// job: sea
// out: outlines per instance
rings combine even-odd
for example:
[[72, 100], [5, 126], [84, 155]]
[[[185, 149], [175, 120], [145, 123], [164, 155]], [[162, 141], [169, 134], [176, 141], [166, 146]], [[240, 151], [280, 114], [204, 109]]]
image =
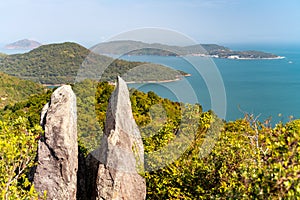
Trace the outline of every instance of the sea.
[[[286, 122], [292, 119], [300, 118], [300, 44], [226, 44], [225, 46], [235, 50], [255, 50], [268, 52], [284, 57], [283, 59], [263, 60], [240, 60], [213, 58], [198, 57], [194, 56], [186, 57], [162, 56], [122, 56], [121, 59], [125, 59], [131, 61], [140, 61], [156, 63], [189, 73], [192, 76], [186, 77], [179, 81], [164, 83], [155, 83], [129, 84], [129, 87], [133, 87], [145, 92], [153, 91], [163, 98], [186, 103], [199, 103], [205, 111], [212, 110], [219, 116], [227, 121], [232, 121], [244, 117], [246, 113], [258, 116], [259, 121], [270, 120], [273, 125], [281, 121]], [[10, 54], [27, 52], [18, 50], [5, 50], [4, 53]]]
[[3, 53], [8, 55], [15, 54], [19, 54], [28, 52], [31, 50], [17, 49], [7, 49], [3, 46], [5, 46], [5, 44], [1, 44], [0, 42], [0, 53]]
[[243, 60], [212, 58], [194, 57], [150, 56], [123, 56], [122, 59], [133, 61], [140, 61], [151, 62], [165, 65], [174, 69], [185, 71], [192, 75], [179, 81], [166, 83], [154, 83], [132, 84], [128, 86], [136, 88], [145, 92], [153, 91], [163, 98], [167, 98], [174, 101], [179, 101], [187, 103], [198, 103], [203, 106], [203, 110], [214, 110], [219, 116], [227, 121], [231, 121], [242, 118], [247, 114], [251, 114], [256, 117], [261, 121], [270, 120], [272, 125], [282, 122], [286, 122], [300, 117], [300, 45], [290, 44], [272, 45], [234, 44], [236, 45], [225, 45], [233, 50], [255, 50], [269, 52], [284, 57], [283, 59], [257, 60]]

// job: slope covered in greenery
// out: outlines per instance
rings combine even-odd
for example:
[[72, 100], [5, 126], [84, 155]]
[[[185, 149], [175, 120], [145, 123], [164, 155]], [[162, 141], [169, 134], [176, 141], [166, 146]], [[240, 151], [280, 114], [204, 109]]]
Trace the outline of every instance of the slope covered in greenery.
[[0, 89], [1, 87], [0, 94], [0, 108], [2, 108], [6, 105], [9, 104], [13, 104], [17, 102], [18, 101], [27, 99], [30, 95], [40, 93], [45, 89], [43, 86], [38, 84], [31, 81], [24, 80], [8, 75], [4, 73], [0, 72]]
[[[272, 128], [269, 121], [261, 122], [253, 115], [245, 115], [245, 118], [230, 122], [225, 122], [217, 117], [212, 111], [203, 112], [200, 105], [183, 104], [163, 99], [152, 92], [145, 93], [131, 89], [130, 95], [134, 117], [140, 127], [145, 151], [145, 171], [142, 175], [146, 178], [147, 188], [147, 199], [296, 199], [300, 197], [300, 120], [294, 120], [285, 124], [279, 123]], [[5, 154], [16, 155], [18, 151], [10, 146], [10, 140], [14, 141], [21, 150], [28, 146], [25, 157], [12, 156], [8, 158], [0, 154], [0, 169], [5, 174], [6, 166], [23, 166], [21, 160], [28, 159], [31, 166], [36, 151], [32, 148], [38, 141], [29, 137], [38, 136], [40, 130], [37, 125], [42, 107], [50, 98], [51, 90], [40, 95], [33, 95], [28, 100], [19, 102], [12, 106], [7, 106], [0, 111], [0, 132], [1, 142], [0, 147], [6, 150]], [[80, 145], [80, 152], [86, 154], [96, 148], [101, 139], [108, 99], [114, 87], [105, 82], [98, 83], [91, 80], [86, 80], [72, 86], [77, 96], [78, 116], [78, 125]], [[9, 170], [9, 177], [17, 177], [8, 189], [0, 186], [0, 194], [8, 194], [12, 197], [26, 196], [34, 196], [35, 192], [30, 190], [31, 186], [23, 172], [19, 177], [14, 170]], [[6, 186], [8, 182], [5, 177], [1, 176], [1, 186]], [[17, 144], [17, 140], [24, 141]], [[11, 133], [8, 138], [7, 133]]]
[[106, 81], [114, 81], [118, 75], [122, 75], [130, 71], [135, 72], [129, 76], [128, 81], [152, 81], [173, 80], [178, 78], [182, 73], [160, 65], [141, 62], [132, 62], [116, 59], [93, 53], [79, 44], [67, 42], [60, 44], [54, 44], [44, 45], [27, 53], [3, 56], [0, 60], [0, 70], [8, 74], [19, 77], [23, 79], [27, 79], [44, 84], [54, 84], [75, 83], [76, 78], [83, 79], [87, 78], [92, 79]]
[[72, 82], [75, 76], [80, 65], [88, 54], [89, 52], [86, 48], [74, 43], [65, 43], [61, 44], [57, 44], [45, 45], [35, 49], [27, 53], [10, 55], [6, 56], [0, 63], [0, 71], [3, 71], [11, 75], [41, 83], [47, 83], [52, 84], [68, 82]]

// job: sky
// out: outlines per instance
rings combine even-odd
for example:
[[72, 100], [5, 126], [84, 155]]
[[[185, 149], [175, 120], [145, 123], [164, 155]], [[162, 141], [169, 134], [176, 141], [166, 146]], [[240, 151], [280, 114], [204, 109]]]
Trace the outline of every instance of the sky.
[[215, 43], [219, 44], [238, 43], [300, 43], [300, 0], [159, 0], [70, 0], [0, 0], [0, 22], [1, 26], [0, 33], [0, 44], [5, 44], [26, 38], [36, 40], [44, 44], [49, 43], [69, 41], [77, 42], [88, 47], [106, 40], [120, 33], [146, 27], [153, 27], [171, 30], [181, 33], [192, 38], [199, 43]]

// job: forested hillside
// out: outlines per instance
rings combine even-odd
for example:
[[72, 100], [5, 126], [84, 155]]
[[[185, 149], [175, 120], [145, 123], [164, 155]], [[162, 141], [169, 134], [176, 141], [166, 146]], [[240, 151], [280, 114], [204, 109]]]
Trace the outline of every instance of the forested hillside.
[[44, 87], [38, 84], [31, 81], [23, 80], [6, 74], [2, 72], [0, 72], [0, 89], [1, 87], [0, 94], [0, 108], [2, 108], [6, 105], [9, 104], [13, 104], [19, 101], [27, 99], [30, 95], [40, 93], [44, 91], [45, 89]]
[[57, 44], [45, 45], [35, 49], [27, 53], [19, 54], [9, 55], [2, 59], [0, 63], [0, 70], [8, 74], [22, 78], [32, 80], [39, 83], [59, 84], [61, 83], [72, 82], [75, 76], [80, 65], [88, 54], [89, 52], [87, 49], [77, 44], [67, 42], [69, 43]]
[[130, 73], [128, 77], [127, 81], [153, 81], [174, 80], [180, 78], [181, 75], [186, 73], [176, 71], [164, 66], [150, 63], [138, 62], [131, 62], [123, 60], [115, 59], [105, 56], [93, 53], [79, 44], [67, 42], [60, 44], [54, 44], [44, 45], [27, 53], [2, 56], [0, 59], [0, 70], [8, 74], [24, 79], [31, 80], [38, 83], [47, 84], [57, 84], [74, 83], [77, 77], [82, 80], [87, 78], [104, 81], [114, 81], [118, 75], [122, 75], [128, 72]]
[[[142, 133], [145, 151], [145, 171], [142, 175], [146, 178], [147, 186], [147, 199], [297, 199], [300, 195], [300, 120], [295, 120], [284, 124], [280, 123], [275, 126], [270, 126], [270, 121], [259, 121], [255, 116], [246, 114], [245, 118], [230, 122], [225, 122], [217, 117], [212, 111], [202, 111], [201, 105], [192, 105], [179, 103], [160, 98], [154, 92], [144, 93], [133, 89], [130, 93], [133, 113]], [[29, 99], [4, 108], [0, 112], [0, 149], [0, 167], [1, 177], [0, 193], [2, 198], [6, 195], [17, 198], [32, 197], [36, 195], [26, 177], [27, 168], [32, 166], [38, 139], [42, 132], [38, 125], [41, 108], [49, 99], [51, 91], [37, 95], [33, 95]], [[87, 80], [72, 86], [77, 96], [80, 153], [86, 154], [96, 148], [101, 138], [107, 103], [107, 101], [114, 87], [105, 82], [98, 82]], [[8, 170], [7, 165], [16, 167]], [[22, 171], [17, 171], [13, 169], [22, 169]], [[16, 152], [25, 152], [20, 154]]]

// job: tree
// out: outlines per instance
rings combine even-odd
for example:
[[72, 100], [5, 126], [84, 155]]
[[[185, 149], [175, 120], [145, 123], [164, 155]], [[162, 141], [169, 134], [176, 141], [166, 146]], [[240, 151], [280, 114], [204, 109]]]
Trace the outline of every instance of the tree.
[[15, 120], [11, 122], [0, 121], [0, 199], [37, 199], [37, 193], [34, 188], [33, 184], [29, 182], [27, 175], [30, 169], [30, 168], [34, 166], [34, 159], [36, 155], [37, 143], [38, 136], [43, 132], [40, 126], [36, 126], [33, 128], [28, 128], [27, 126], [28, 122], [26, 118], [19, 117]]

